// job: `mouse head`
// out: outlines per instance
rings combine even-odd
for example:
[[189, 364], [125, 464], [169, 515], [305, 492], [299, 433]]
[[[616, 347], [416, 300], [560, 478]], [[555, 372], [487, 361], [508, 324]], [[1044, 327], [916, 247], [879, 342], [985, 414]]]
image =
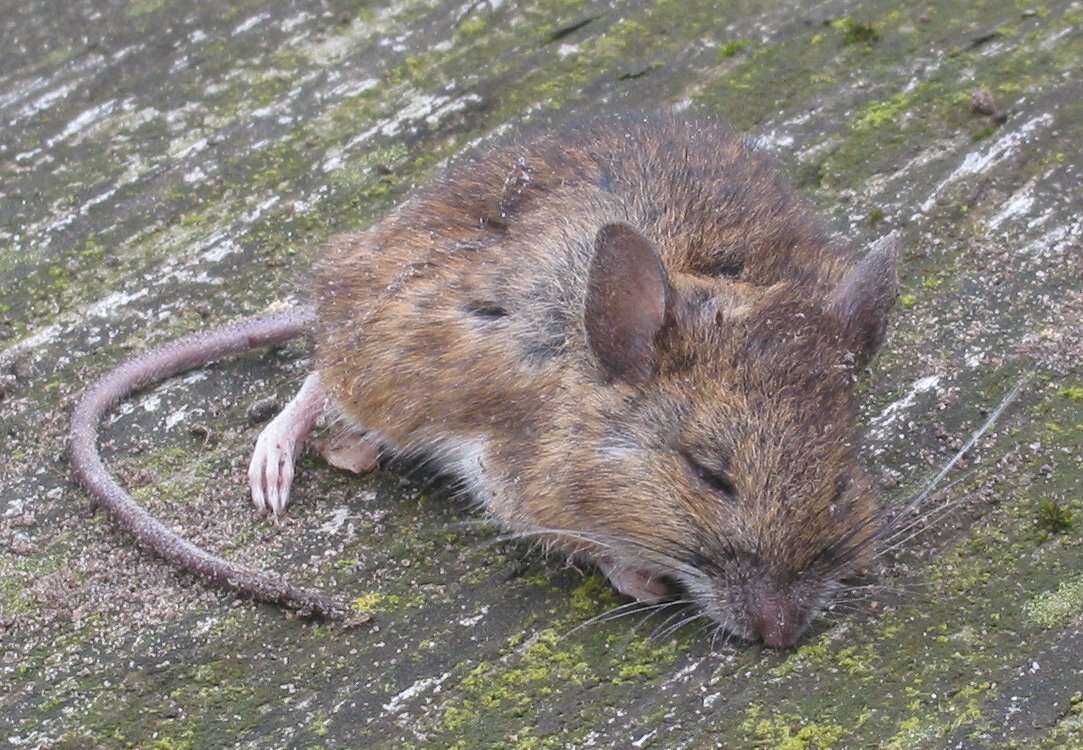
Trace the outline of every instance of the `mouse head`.
[[870, 561], [880, 518], [874, 488], [858, 466], [853, 440], [853, 387], [855, 376], [881, 345], [896, 293], [894, 241], [882, 242], [828, 293], [784, 283], [750, 292], [731, 280], [668, 274], [653, 244], [631, 227], [612, 223], [598, 231], [583, 312], [588, 345], [607, 384], [584, 409], [596, 424], [577, 511], [629, 558], [620, 564], [677, 579], [713, 620], [732, 634], [772, 646], [792, 646], [842, 583]]

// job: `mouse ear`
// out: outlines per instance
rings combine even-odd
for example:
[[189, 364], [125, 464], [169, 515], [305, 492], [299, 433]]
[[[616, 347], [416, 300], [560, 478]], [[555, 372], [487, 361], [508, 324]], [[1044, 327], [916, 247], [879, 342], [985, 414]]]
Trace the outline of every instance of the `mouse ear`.
[[896, 268], [898, 232], [893, 232], [874, 243], [871, 251], [849, 271], [831, 296], [828, 310], [841, 322], [844, 343], [854, 354], [855, 370], [861, 370], [878, 351], [885, 337], [889, 315], [894, 305], [898, 290]]
[[651, 242], [629, 225], [613, 223], [603, 226], [596, 235], [594, 253], [589, 270], [584, 315], [588, 344], [610, 377], [634, 384], [646, 382], [654, 373], [656, 357], [655, 339], [665, 322], [667, 303], [670, 294], [668, 278], [659, 256]]

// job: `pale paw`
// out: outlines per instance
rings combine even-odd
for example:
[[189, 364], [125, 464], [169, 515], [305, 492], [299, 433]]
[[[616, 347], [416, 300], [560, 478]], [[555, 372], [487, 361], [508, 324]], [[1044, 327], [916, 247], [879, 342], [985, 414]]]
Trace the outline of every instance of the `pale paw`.
[[379, 450], [377, 446], [366, 440], [354, 434], [349, 434], [339, 439], [333, 439], [326, 441], [319, 446], [319, 451], [328, 464], [334, 467], [357, 474], [364, 474], [376, 468], [379, 457]]
[[259, 510], [270, 513], [276, 517], [283, 513], [288, 505], [291, 486], [294, 474], [294, 463], [297, 451], [296, 443], [272, 423], [259, 436], [249, 467], [248, 476], [253, 504]]
[[613, 567], [605, 570], [607, 576], [614, 587], [624, 594], [644, 603], [651, 604], [656, 603], [667, 597], [671, 593], [666, 585], [662, 580], [645, 569], [632, 567]]
[[296, 458], [323, 407], [324, 401], [318, 371], [307, 376], [301, 388], [282, 411], [263, 429], [257, 441], [250, 464], [248, 475], [252, 501], [257, 509], [271, 513], [276, 518], [283, 513], [288, 505]]

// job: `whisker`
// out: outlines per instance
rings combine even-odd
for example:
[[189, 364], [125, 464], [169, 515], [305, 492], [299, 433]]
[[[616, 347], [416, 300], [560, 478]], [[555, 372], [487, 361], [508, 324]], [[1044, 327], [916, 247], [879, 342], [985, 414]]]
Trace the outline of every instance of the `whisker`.
[[708, 630], [717, 624], [713, 618], [706, 618], [705, 622], [698, 628], [695, 635], [698, 638], [702, 637]]
[[647, 605], [637, 600], [620, 605], [578, 624], [563, 635], [561, 641], [579, 630], [596, 623], [607, 622], [633, 615], [649, 610], [671, 606], [671, 603], [667, 602], [651, 605]]
[[[930, 523], [914, 530], [903, 538], [895, 538], [890, 545], [883, 548], [877, 552], [873, 559], [879, 559], [904, 546], [917, 537], [934, 527]], [[964, 497], [946, 505], [944, 511], [955, 509], [969, 498]], [[941, 513], [938, 515], [942, 516], [945, 514]]]
[[481, 542], [479, 546], [489, 546], [509, 541], [515, 541], [535, 537], [543, 537], [548, 536], [569, 538], [607, 549], [619, 548], [623, 546], [632, 546], [644, 552], [649, 552], [658, 555], [647, 560], [650, 564], [669, 569], [676, 573], [683, 573], [697, 576], [701, 574], [692, 567], [672, 559], [663, 551], [629, 538], [618, 538], [613, 536], [571, 529], [541, 527], [543, 528], [510, 531]]
[[674, 634], [681, 628], [697, 620], [708, 617], [704, 612], [698, 612], [666, 628], [658, 635], [657, 640], [660, 642], [666, 640], [670, 635]]
[[[924, 521], [929, 521], [934, 517], [942, 514], [968, 498], [962, 497], [932, 509], [922, 515], [911, 515], [919, 510], [915, 505], [901, 512], [885, 530], [889, 533], [881, 534], [879, 544], [888, 544], [899, 537], [914, 526]], [[951, 482], [932, 496], [933, 498], [946, 492], [969, 477], [971, 472]], [[910, 520], [903, 527], [895, 523], [905, 521]]]
[[[724, 626], [720, 623], [714, 628], [709, 644], [709, 648], [711, 652], [715, 652], [715, 644], [719, 635], [722, 633], [728, 633]], [[723, 643], [723, 649], [727, 645], [725, 640]]]
[[1034, 375], [1033, 371], [1026, 372], [979, 428], [973, 432], [968, 440], [928, 483], [922, 492], [906, 506], [898, 517], [905, 517], [918, 508], [933, 492], [939, 484], [943, 480], [999, 419], [1005, 411], [1016, 399]]
[[901, 581], [896, 583], [882, 583], [868, 584], [857, 586], [848, 586], [835, 589], [831, 592], [832, 596], [852, 594], [853, 593], [890, 593], [899, 594], [910, 593], [916, 589], [927, 588], [930, 584], [926, 581], [919, 581], [905, 582]]
[[680, 617], [685, 611], [684, 609], [678, 608], [657, 626], [654, 629], [649, 636], [652, 640], [655, 639], [658, 633], [662, 629], [675, 618]]
[[[633, 625], [630, 631], [630, 634], [634, 634], [649, 621], [652, 617], [665, 611], [668, 607], [654, 608]], [[676, 612], [682, 611], [679, 607]]]
[[567, 529], [545, 528], [538, 529], [513, 531], [498, 535], [482, 542], [480, 546], [491, 546], [506, 542], [540, 538], [548, 536], [568, 538], [609, 549], [611, 545], [601, 540], [594, 535], [584, 532]]

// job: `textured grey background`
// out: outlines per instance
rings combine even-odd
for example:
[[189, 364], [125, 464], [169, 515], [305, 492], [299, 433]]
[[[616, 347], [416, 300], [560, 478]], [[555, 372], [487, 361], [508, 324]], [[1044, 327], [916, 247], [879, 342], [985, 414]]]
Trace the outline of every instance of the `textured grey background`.
[[[1083, 601], [1081, 183], [1083, 128], [1083, 4], [1077, 2], [906, 3], [842, 0], [804, 4], [681, 1], [609, 3], [584, 1], [221, 2], [3, 2], [0, 29], [0, 747], [277, 748], [889, 748], [1083, 747]], [[903, 235], [900, 312], [884, 353], [862, 383], [864, 456], [891, 504], [904, 504], [957, 452], [1027, 371], [1035, 376], [929, 503], [929, 529], [881, 561], [886, 593], [833, 611], [794, 654], [711, 645], [693, 628], [651, 640], [662, 618], [631, 617], [572, 629], [619, 602], [601, 581], [519, 548], [494, 545], [444, 486], [391, 469], [357, 480], [305, 457], [288, 522], [271, 526], [246, 505], [243, 469], [256, 434], [249, 408], [268, 395], [283, 400], [306, 371], [301, 345], [220, 364], [171, 382], [124, 405], [106, 431], [106, 457], [145, 504], [193, 539], [224, 554], [355, 598], [378, 615], [373, 626], [351, 631], [305, 622], [202, 586], [138, 549], [70, 483], [62, 452], [66, 418], [81, 386], [135, 350], [290, 299], [329, 232], [368, 225], [465, 146], [525, 122], [559, 122], [575, 111], [683, 106], [721, 114], [749, 136], [859, 249], [893, 228]], [[992, 115], [972, 111], [977, 89], [992, 98]]]

